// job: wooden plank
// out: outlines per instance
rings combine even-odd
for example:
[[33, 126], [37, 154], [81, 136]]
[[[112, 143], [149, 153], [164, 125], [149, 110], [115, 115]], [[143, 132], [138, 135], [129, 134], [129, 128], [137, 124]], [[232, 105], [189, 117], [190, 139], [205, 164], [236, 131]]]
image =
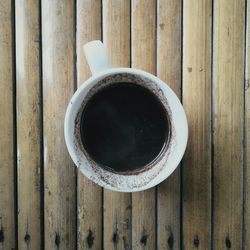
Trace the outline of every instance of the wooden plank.
[[[156, 28], [156, 1], [148, 0], [142, 1], [138, 0], [134, 0], [131, 7], [132, 11], [131, 15], [132, 19], [131, 27], [132, 37], [132, 54], [131, 52], [132, 60], [132, 67], [142, 69], [154, 74], [155, 74], [156, 44], [155, 34]], [[155, 194], [155, 187], [145, 191], [133, 193], [132, 196], [132, 249], [149, 249], [151, 250], [155, 248], [155, 237], [156, 239], [155, 230], [156, 226], [155, 209], [155, 201], [156, 203]]]
[[187, 115], [189, 127], [189, 138], [188, 145], [183, 162], [183, 247], [186, 249], [211, 249], [211, 51], [212, 1], [202, 0], [203, 1], [188, 0], [183, 2], [183, 104]]
[[[108, 49], [108, 53], [110, 57], [111, 62], [114, 67], [130, 67], [130, 0], [121, 1], [113, 0], [103, 0], [103, 37], [104, 43]], [[104, 249], [110, 250], [123, 249], [127, 250], [131, 248], [131, 194], [110, 191], [105, 189], [104, 192]]]
[[42, 0], [42, 42], [43, 46], [42, 50], [43, 56], [43, 94], [44, 116], [43, 120], [44, 126], [44, 179], [45, 191], [44, 189], [45, 217], [44, 227], [45, 235], [45, 249], [76, 249], [76, 223], [75, 219], [76, 217], [75, 170], [66, 148], [63, 130], [65, 112], [69, 101], [73, 93], [74, 79], [74, 6], [74, 0], [57, 0], [53, 1], [47, 0]]
[[248, 0], [247, 4], [246, 37], [246, 46], [245, 50], [246, 54], [245, 75], [245, 132], [245, 142], [246, 147], [244, 152], [246, 161], [244, 162], [246, 163], [245, 170], [244, 174], [246, 175], [245, 178], [246, 182], [245, 183], [245, 222], [245, 230], [244, 235], [245, 245], [243, 245], [244, 249], [250, 249], [250, 236], [249, 238], [250, 232], [250, 87], [250, 33], [250, 4]]
[[0, 16], [0, 69], [0, 142], [0, 192], [1, 196], [0, 201], [0, 250], [15, 249], [14, 208], [14, 177], [13, 166], [14, 162], [13, 141], [13, 131], [14, 133], [13, 124], [13, 62], [12, 55], [13, 57], [12, 48], [12, 17], [11, 12], [13, 11], [11, 1], [7, 0], [1, 1]]
[[214, 64], [213, 62], [214, 106], [213, 114], [214, 126], [214, 240], [214, 249], [242, 249], [242, 223], [243, 189], [242, 185], [243, 181], [243, 107], [244, 97], [243, 93], [244, 73], [244, 31], [245, 27], [244, 23], [245, 5], [245, 1], [241, 0], [237, 1], [231, 0], [223, 0], [219, 1], [215, 1], [214, 12]]
[[103, 41], [105, 45], [108, 50], [108, 54], [113, 67], [130, 67], [130, 0], [121, 1], [111, 0], [103, 0]]
[[16, 1], [15, 17], [16, 25], [16, 73], [17, 95], [17, 142], [18, 160], [17, 164], [18, 170], [18, 242], [19, 249], [39, 249], [41, 241], [40, 236], [40, 159], [40, 71], [40, 54], [39, 52], [40, 46], [39, 1], [35, 0], [22, 1]]
[[[78, 202], [77, 206], [78, 210], [78, 224], [77, 241], [78, 249], [89, 249], [89, 248], [97, 250], [101, 249], [102, 245], [102, 188], [98, 186], [89, 180], [78, 170], [78, 179], [77, 183], [78, 197]], [[78, 0], [77, 3], [77, 71], [77, 85], [79, 86], [92, 75], [91, 74], [83, 53], [83, 45], [92, 40], [101, 40], [101, 1], [99, 0], [94, 1], [92, 0], [82, 1]]]
[[[179, 98], [181, 94], [181, 19], [182, 5], [180, 0], [158, 0], [157, 9], [157, 76], [164, 81], [174, 90]], [[157, 211], [158, 216], [157, 219], [157, 246], [159, 250], [170, 249], [180, 249], [180, 172], [180, 168], [178, 168], [170, 177], [158, 186]]]

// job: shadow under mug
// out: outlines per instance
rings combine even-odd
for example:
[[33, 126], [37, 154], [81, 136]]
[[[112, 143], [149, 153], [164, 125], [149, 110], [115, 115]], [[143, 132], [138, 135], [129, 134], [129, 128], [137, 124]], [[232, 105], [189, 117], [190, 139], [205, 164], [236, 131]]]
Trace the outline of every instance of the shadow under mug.
[[[101, 186], [115, 191], [126, 192], [132, 192], [145, 190], [158, 184], [168, 177], [177, 167], [182, 158], [186, 148], [188, 136], [188, 129], [186, 116], [183, 108], [178, 98], [168, 85], [153, 75], [141, 70], [126, 68], [112, 68], [108, 58], [106, 50], [103, 44], [99, 41], [93, 41], [84, 45], [84, 49], [85, 55], [93, 76], [80, 86], [70, 101], [65, 115], [64, 130], [66, 144], [70, 155], [76, 165], [84, 175], [97, 184]], [[125, 171], [115, 171], [98, 163], [89, 153], [83, 143], [81, 130], [82, 116], [86, 106], [92, 98], [103, 89], [115, 84], [126, 83], [124, 82], [138, 85], [146, 89], [150, 92], [159, 100], [166, 114], [168, 126], [168, 134], [166, 142], [164, 146], [157, 156], [151, 162], [133, 170]]]

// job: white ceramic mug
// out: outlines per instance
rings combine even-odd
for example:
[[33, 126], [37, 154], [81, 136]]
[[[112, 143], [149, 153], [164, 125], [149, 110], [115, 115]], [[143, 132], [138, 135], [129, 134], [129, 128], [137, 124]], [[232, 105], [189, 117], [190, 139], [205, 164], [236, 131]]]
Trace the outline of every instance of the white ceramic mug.
[[[158, 184], [168, 177], [177, 167], [183, 156], [186, 147], [188, 135], [188, 129], [186, 116], [183, 108], [178, 98], [168, 85], [155, 76], [142, 70], [127, 68], [113, 68], [110, 63], [104, 45], [99, 41], [92, 41], [83, 46], [86, 58], [93, 76], [80, 86], [73, 96], [67, 108], [65, 119], [64, 129], [66, 144], [70, 155], [76, 165], [84, 175], [97, 184], [109, 189], [122, 192], [132, 192], [144, 190], [152, 187]], [[169, 125], [171, 134], [168, 138], [166, 149], [162, 151], [160, 156], [148, 166], [140, 171], [132, 172], [128, 174], [124, 174], [112, 172], [98, 165], [94, 160], [89, 157], [82, 144], [80, 136], [80, 120], [82, 111], [91, 92], [100, 90], [104, 84], [119, 82], [132, 82], [130, 81], [143, 85], [152, 91], [160, 99], [166, 110], [169, 121]]]

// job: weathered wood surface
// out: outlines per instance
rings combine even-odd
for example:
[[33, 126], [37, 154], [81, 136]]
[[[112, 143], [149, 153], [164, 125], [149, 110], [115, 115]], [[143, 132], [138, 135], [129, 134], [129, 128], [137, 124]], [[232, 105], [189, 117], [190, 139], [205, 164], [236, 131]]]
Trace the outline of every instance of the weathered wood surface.
[[250, 196], [249, 198], [250, 192], [250, 4], [248, 0], [247, 2], [247, 6], [244, 6], [247, 8], [246, 25], [246, 41], [245, 54], [246, 52], [245, 59], [245, 82], [244, 86], [245, 94], [245, 118], [244, 123], [245, 121], [244, 127], [245, 137], [244, 146], [245, 144], [244, 155], [245, 163], [244, 170], [245, 186], [244, 185], [245, 191], [245, 215], [244, 213], [245, 219], [245, 229], [243, 238], [245, 242], [242, 244], [245, 244], [245, 249], [249, 249], [250, 247]]
[[15, 9], [16, 33], [16, 60], [16, 89], [17, 127], [17, 145], [18, 159], [17, 163], [18, 187], [18, 245], [19, 249], [39, 249], [41, 241], [40, 234], [41, 230], [40, 211], [40, 188], [41, 158], [40, 151], [41, 119], [40, 107], [41, 109], [40, 91], [41, 83], [40, 74], [41, 70], [40, 59], [40, 16], [39, 11], [40, 5], [38, 0], [30, 0], [24, 2], [16, 1]]
[[189, 0], [184, 2], [183, 9], [183, 103], [187, 116], [189, 127], [189, 139], [187, 148], [183, 163], [183, 198], [183, 247], [186, 249], [211, 249], [211, 172], [212, 170], [211, 143], [211, 61], [212, 15], [212, 1], [201, 1]]
[[[249, 38], [249, 1], [219, 0], [198, 1], [192, 0], [83, 0], [35, 0], [9, 1], [3, 0], [0, 4], [0, 230], [0, 249], [75, 249], [169, 249], [248, 249], [250, 245], [249, 239], [250, 211], [249, 192], [250, 188], [250, 145]], [[96, 39], [103, 40], [114, 67], [132, 67], [142, 69], [156, 75], [170, 85], [184, 105], [189, 123], [189, 138], [188, 147], [180, 167], [166, 180], [157, 187], [146, 191], [132, 194], [118, 193], [103, 189], [89, 181], [76, 169], [67, 152], [63, 132], [65, 110], [73, 93], [91, 74], [83, 54], [82, 44]]]
[[214, 153], [214, 219], [214, 226], [213, 245], [215, 249], [241, 249], [242, 245], [243, 197], [243, 138], [244, 106], [244, 53], [245, 9], [245, 1], [241, 0], [236, 2], [232, 0], [224, 0], [220, 1], [216, 1], [214, 7], [214, 22], [213, 65], [213, 107]]
[[[115, 0], [103, 0], [103, 41], [108, 50], [108, 53], [110, 57], [111, 64], [115, 67], [130, 67], [130, 0], [119, 1]], [[104, 190], [103, 210], [104, 222], [104, 229], [103, 233], [104, 249], [111, 250], [122, 249], [126, 250], [131, 248], [131, 193], [125, 193], [115, 192], [108, 190]]]
[[1, 1], [0, 14], [0, 250], [14, 249], [16, 233], [15, 226], [16, 226], [15, 219], [14, 202], [15, 198], [14, 193], [14, 172], [15, 160], [13, 140], [14, 131], [13, 116], [13, 99], [15, 98], [14, 94], [13, 61], [13, 23], [12, 14], [14, 10], [10, 0]]
[[[182, 15], [182, 6], [181, 1], [171, 0], [159, 0], [157, 7], [157, 76], [168, 84], [175, 92], [180, 99], [181, 97], [181, 35], [182, 25], [181, 21]], [[180, 188], [181, 184], [180, 173], [180, 167], [174, 172], [169, 179], [164, 181], [158, 186], [157, 197], [157, 246], [159, 250], [170, 249], [180, 249], [180, 233], [181, 229], [180, 216], [180, 205], [181, 197]]]
[[76, 214], [75, 169], [66, 148], [63, 129], [65, 111], [74, 89], [74, 67], [75, 67], [74, 54], [74, 0], [56, 0], [58, 1], [42, 0], [42, 29], [43, 91], [43, 115], [44, 137], [44, 221], [45, 243], [45, 249], [75, 249], [76, 241]]

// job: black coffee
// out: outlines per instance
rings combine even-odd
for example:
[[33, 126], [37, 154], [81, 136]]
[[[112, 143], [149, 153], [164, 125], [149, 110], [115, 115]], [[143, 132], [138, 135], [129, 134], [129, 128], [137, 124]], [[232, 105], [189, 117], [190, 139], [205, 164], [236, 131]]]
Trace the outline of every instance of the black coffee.
[[163, 148], [167, 140], [168, 134], [168, 121], [164, 107], [155, 95], [146, 88], [136, 84], [128, 83], [116, 83], [101, 89], [89, 99], [83, 111], [81, 119], [81, 138], [85, 149], [94, 161], [103, 167], [116, 172], [121, 172], [134, 170], [142, 167], [153, 161], [159, 154]]

